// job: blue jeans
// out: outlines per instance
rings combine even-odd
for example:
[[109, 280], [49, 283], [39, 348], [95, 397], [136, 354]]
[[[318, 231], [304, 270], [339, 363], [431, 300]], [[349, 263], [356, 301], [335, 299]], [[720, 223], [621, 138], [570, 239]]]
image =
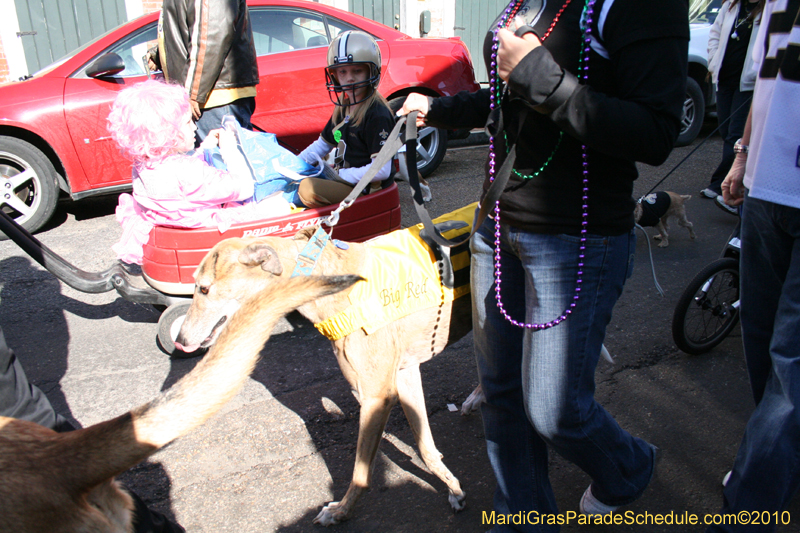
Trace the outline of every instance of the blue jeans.
[[[740, 303], [743, 344], [751, 386], [756, 406], [748, 422], [735, 459], [731, 477], [723, 493], [723, 512], [756, 511], [781, 512], [800, 488], [800, 326], [800, 210], [749, 197], [745, 199], [742, 217], [740, 270], [741, 274]], [[707, 531], [775, 531], [774, 516], [771, 526], [711, 527]]]
[[198, 146], [211, 130], [221, 128], [222, 126], [222, 118], [226, 115], [232, 115], [244, 129], [252, 129], [251, 118], [255, 108], [255, 97], [248, 97], [246, 98], [241, 98], [225, 105], [201, 110], [201, 115], [200, 119], [196, 121], [196, 146]]
[[720, 135], [723, 140], [723, 153], [721, 161], [712, 175], [708, 188], [721, 195], [721, 185], [732, 165], [735, 158], [733, 148], [736, 141], [742, 137], [746, 120], [749, 112], [753, 91], [739, 91], [739, 80], [737, 79], [733, 85], [722, 84], [718, 86], [716, 93], [717, 97], [716, 102]]
[[[494, 503], [496, 513], [558, 512], [548, 473], [548, 451], [549, 447], [591, 475], [593, 494], [602, 502], [613, 506], [630, 503], [640, 496], [652, 478], [655, 451], [647, 442], [629, 435], [595, 400], [595, 370], [612, 310], [632, 269], [635, 245], [633, 232], [615, 237], [589, 236], [586, 247], [580, 298], [571, 316], [555, 327], [540, 331], [518, 328], [504, 319], [496, 306], [493, 275], [493, 244], [494, 220], [487, 219], [471, 241], [471, 263], [474, 339], [479, 376], [487, 401], [481, 406], [488, 454], [497, 482]], [[561, 315], [573, 299], [576, 282], [579, 240], [578, 236], [535, 234], [503, 225], [501, 235], [502, 304], [514, 320], [529, 322], [548, 322]], [[556, 531], [558, 526], [496, 526], [493, 531]]]

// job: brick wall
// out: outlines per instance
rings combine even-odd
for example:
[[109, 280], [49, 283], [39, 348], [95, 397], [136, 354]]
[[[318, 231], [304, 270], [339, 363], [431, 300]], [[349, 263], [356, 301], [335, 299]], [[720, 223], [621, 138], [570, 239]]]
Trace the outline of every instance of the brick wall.
[[148, 13], [160, 10], [162, 4], [162, 0], [142, 0], [143, 13]]

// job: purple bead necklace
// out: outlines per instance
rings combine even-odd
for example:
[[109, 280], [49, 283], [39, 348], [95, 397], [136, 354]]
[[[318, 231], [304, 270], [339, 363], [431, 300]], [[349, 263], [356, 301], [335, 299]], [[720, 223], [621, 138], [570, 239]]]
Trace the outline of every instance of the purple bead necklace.
[[[572, 301], [562, 314], [551, 321], [544, 323], [526, 323], [515, 320], [505, 310], [501, 300], [501, 254], [500, 201], [497, 201], [494, 210], [495, 229], [494, 254], [495, 296], [498, 308], [505, 319], [516, 326], [536, 330], [548, 329], [567, 319], [576, 306], [580, 296], [584, 264], [588, 218], [588, 163], [586, 146], [582, 144], [582, 171], [583, 175], [582, 186], [582, 216], [576, 285]], [[586, 0], [582, 20], [585, 25], [577, 77], [585, 83], [588, 79], [590, 46], [591, 40], [591, 25], [593, 21], [593, 7], [596, 0]], [[497, 70], [497, 50], [500, 48], [496, 30], [493, 37], [492, 58], [490, 69], [490, 108], [493, 110], [501, 104], [501, 85]], [[507, 27], [525, 0], [512, 0], [498, 24], [497, 29]], [[493, 182], [495, 175], [495, 156], [494, 135], [490, 140], [489, 178]], [[541, 40], [546, 40], [571, 0], [567, 0], [561, 8]], [[531, 176], [521, 176], [528, 179], [538, 175], [552, 159], [553, 153], [540, 170]], [[560, 139], [554, 151], [559, 148]]]

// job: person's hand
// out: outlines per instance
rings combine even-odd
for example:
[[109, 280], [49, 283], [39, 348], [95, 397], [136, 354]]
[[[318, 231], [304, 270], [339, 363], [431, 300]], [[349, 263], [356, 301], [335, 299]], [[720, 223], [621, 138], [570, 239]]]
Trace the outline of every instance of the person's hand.
[[225, 130], [221, 129], [215, 129], [210, 131], [206, 137], [202, 142], [199, 148], [202, 149], [211, 149], [219, 145], [220, 132], [222, 132]]
[[737, 206], [742, 204], [744, 200], [744, 195], [745, 189], [743, 183], [747, 158], [746, 154], [737, 154], [732, 165], [721, 186], [723, 199], [726, 204], [732, 206]]
[[397, 112], [397, 116], [403, 116], [413, 111], [418, 111], [416, 122], [417, 127], [425, 126], [426, 122], [426, 116], [429, 111], [433, 101], [432, 97], [423, 95], [419, 93], [410, 93], [406, 99], [401, 109]]
[[497, 56], [498, 74], [503, 81], [508, 81], [510, 74], [520, 61], [530, 52], [541, 44], [538, 38], [532, 33], [526, 33], [522, 38], [518, 37], [506, 28], [498, 30], [499, 47]]
[[231, 131], [223, 129], [219, 129], [211, 131], [216, 135], [218, 144], [221, 152], [236, 151], [237, 142], [235, 134]]
[[158, 49], [156, 45], [147, 50], [146, 56], [147, 60], [148, 69], [152, 72], [160, 70], [160, 65], [156, 61], [158, 57]]
[[190, 103], [192, 112], [192, 115], [195, 121], [199, 120], [201, 116], [201, 112], [199, 103], [196, 100], [190, 99]]

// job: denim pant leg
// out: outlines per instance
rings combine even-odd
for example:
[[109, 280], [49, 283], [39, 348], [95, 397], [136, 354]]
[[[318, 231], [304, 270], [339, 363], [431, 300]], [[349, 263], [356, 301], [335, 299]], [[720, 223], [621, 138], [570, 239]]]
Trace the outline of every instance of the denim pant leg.
[[732, 165], [735, 158], [733, 148], [735, 141], [742, 137], [747, 116], [749, 112], [753, 91], [739, 91], [738, 80], [735, 86], [719, 86], [717, 90], [717, 111], [720, 124], [720, 135], [723, 140], [723, 151], [722, 158], [717, 168], [713, 173], [709, 184], [709, 188], [721, 194], [721, 185]]
[[[473, 304], [473, 322], [474, 344], [479, 377], [486, 399], [481, 408], [488, 455], [497, 483], [494, 498], [494, 510], [500, 514], [536, 511], [555, 514], [557, 507], [548, 476], [548, 453], [546, 444], [536, 432], [527, 417], [523, 398], [522, 375], [523, 343], [524, 331], [503, 319], [495, 303], [494, 283], [492, 278], [493, 264], [492, 220], [488, 219], [471, 241], [471, 293]], [[524, 272], [517, 258], [504, 247], [501, 251], [502, 279], [506, 290], [502, 301], [505, 309], [514, 317], [525, 316]], [[528, 524], [519, 526], [495, 526], [493, 532], [513, 531], [557, 531], [558, 527], [535, 526]]]
[[[653, 447], [623, 431], [612, 417], [594, 400], [594, 372], [611, 312], [629, 274], [635, 243], [632, 233], [617, 237], [589, 237], [585, 254], [580, 300], [568, 320], [550, 329], [539, 331], [518, 328], [505, 320], [496, 306], [493, 285], [493, 221], [487, 221], [472, 242], [472, 266], [475, 343], [479, 374], [488, 402], [482, 406], [489, 455], [498, 483], [494, 504], [497, 512], [539, 511], [551, 513], [557, 511], [547, 472], [547, 446], [585, 470], [593, 479], [593, 492], [602, 502], [619, 506], [639, 498], [653, 474]], [[539, 235], [503, 226], [501, 240], [502, 303], [507, 312], [516, 320], [545, 323], [561, 315], [573, 300], [576, 284], [579, 238], [560, 235]]]
[[248, 97], [246, 98], [241, 98], [225, 105], [201, 110], [202, 112], [200, 119], [196, 121], [196, 146], [198, 146], [211, 130], [221, 128], [222, 122], [222, 118], [226, 115], [232, 115], [244, 129], [252, 129], [251, 118], [255, 108], [255, 97]]
[[[797, 348], [800, 343], [800, 210], [748, 197], [742, 213], [741, 289], [740, 294], [743, 344], [756, 406], [747, 424], [734, 464], [731, 477], [724, 490], [723, 512], [758, 511], [774, 512], [784, 510], [800, 486], [800, 353]], [[712, 527], [707, 531], [775, 531], [774, 521], [770, 526], [727, 527]]]

